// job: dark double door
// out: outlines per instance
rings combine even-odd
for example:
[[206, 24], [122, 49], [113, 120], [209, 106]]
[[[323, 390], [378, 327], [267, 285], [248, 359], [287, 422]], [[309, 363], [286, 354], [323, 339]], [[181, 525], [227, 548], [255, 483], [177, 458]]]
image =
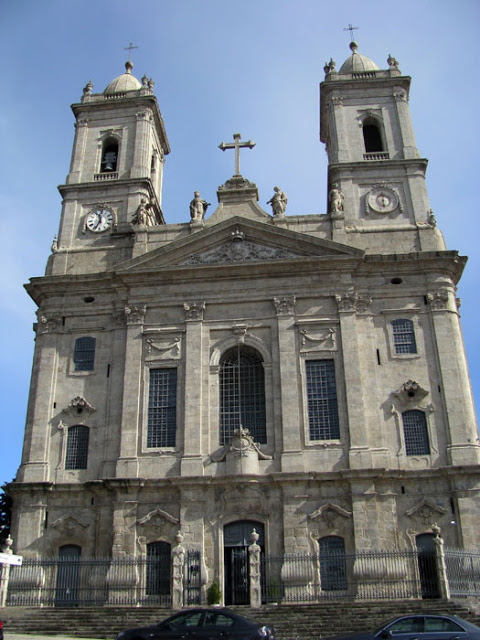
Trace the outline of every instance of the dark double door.
[[224, 597], [226, 605], [240, 605], [249, 604], [250, 599], [249, 578], [249, 567], [248, 548], [251, 543], [250, 535], [254, 527], [259, 535], [258, 543], [264, 550], [264, 529], [263, 524], [253, 521], [238, 521], [225, 526], [224, 529]]

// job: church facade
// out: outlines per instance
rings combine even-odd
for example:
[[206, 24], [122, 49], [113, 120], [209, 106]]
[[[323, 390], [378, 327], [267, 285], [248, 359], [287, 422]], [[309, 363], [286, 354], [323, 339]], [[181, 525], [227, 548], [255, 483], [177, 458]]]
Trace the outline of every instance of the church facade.
[[448, 547], [478, 548], [480, 446], [455, 290], [467, 259], [448, 249], [429, 206], [425, 180], [427, 161], [417, 150], [408, 102], [410, 82], [391, 55], [384, 70], [352, 46], [352, 52], [340, 69], [328, 62], [320, 98], [321, 139], [329, 152], [327, 213], [289, 216], [285, 192], [276, 187], [269, 212], [259, 207], [257, 186], [239, 174], [238, 153], [244, 144], [238, 133], [230, 145], [237, 155], [236, 174], [218, 188], [218, 206], [207, 216], [207, 204], [196, 191], [185, 223], [167, 225], [162, 210], [163, 165], [170, 148], [151, 80], [134, 78], [131, 65], [99, 95], [87, 84], [80, 102], [73, 105], [76, 127], [70, 171], [63, 186], [61, 221], [44, 276], [32, 278], [26, 289], [37, 305], [36, 341], [22, 461], [11, 490], [14, 500], [12, 532], [16, 552], [28, 557], [57, 556], [77, 548], [79, 556], [146, 557], [172, 547], [180, 530], [184, 547], [201, 551], [205, 580], [217, 579], [228, 603], [231, 559], [255, 527], [265, 553], [322, 553], [330, 550], [415, 550], [437, 522]]

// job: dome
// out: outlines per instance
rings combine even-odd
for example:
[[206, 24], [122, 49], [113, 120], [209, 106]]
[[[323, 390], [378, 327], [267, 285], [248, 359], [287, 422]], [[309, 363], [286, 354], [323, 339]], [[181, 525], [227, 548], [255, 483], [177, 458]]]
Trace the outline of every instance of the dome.
[[126, 71], [125, 73], [115, 78], [106, 88], [103, 93], [106, 94], [114, 94], [137, 90], [142, 88], [142, 85], [139, 80], [132, 75], [131, 70], [133, 67], [133, 63], [129, 61], [125, 64]]
[[355, 42], [350, 42], [350, 48], [352, 51], [352, 55], [344, 62], [339, 71], [339, 74], [344, 74], [361, 73], [379, 70], [379, 67], [369, 58], [360, 54], [357, 51], [359, 45]]

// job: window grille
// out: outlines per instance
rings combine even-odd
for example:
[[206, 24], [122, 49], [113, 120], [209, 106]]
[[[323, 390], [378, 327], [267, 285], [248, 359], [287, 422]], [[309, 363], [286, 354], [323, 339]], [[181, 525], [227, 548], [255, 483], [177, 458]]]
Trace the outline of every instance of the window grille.
[[306, 362], [307, 397], [308, 403], [309, 427], [311, 440], [319, 440], [340, 439], [340, 433], [334, 364], [334, 360], [311, 360]]
[[337, 591], [347, 589], [346, 562], [344, 542], [343, 538], [338, 536], [327, 536], [318, 540], [319, 548], [321, 585], [322, 591]]
[[220, 364], [220, 444], [223, 445], [230, 442], [236, 430], [241, 426], [249, 431], [256, 442], [263, 444], [267, 443], [266, 430], [265, 388], [263, 363], [261, 357], [255, 349], [244, 347], [234, 347], [225, 353]]
[[176, 368], [166, 368], [164, 369], [151, 369], [150, 374], [149, 403], [148, 410], [148, 424], [147, 447], [151, 448], [156, 447], [175, 447], [176, 443], [176, 415], [177, 393], [177, 372]]
[[89, 428], [86, 426], [79, 425], [68, 428], [65, 464], [65, 469], [69, 470], [82, 469], [87, 469], [89, 434]]
[[403, 424], [406, 455], [426, 455], [430, 454], [430, 449], [427, 425], [425, 413], [419, 410], [411, 410], [403, 412], [402, 416]]
[[96, 339], [91, 337], [78, 338], [75, 342], [74, 353], [74, 371], [92, 371], [94, 367]]
[[412, 321], [407, 319], [397, 319], [392, 322], [393, 338], [395, 354], [412, 354], [417, 353], [417, 349], [414, 331], [414, 326]]

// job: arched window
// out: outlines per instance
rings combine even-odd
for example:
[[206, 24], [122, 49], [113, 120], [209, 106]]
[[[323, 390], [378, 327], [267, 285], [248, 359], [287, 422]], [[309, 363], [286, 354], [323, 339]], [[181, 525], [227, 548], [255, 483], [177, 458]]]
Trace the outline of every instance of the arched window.
[[430, 455], [430, 449], [427, 425], [425, 413], [420, 410], [409, 410], [402, 413], [406, 456], [421, 455]]
[[326, 536], [318, 540], [319, 548], [321, 585], [322, 591], [338, 591], [347, 589], [347, 584], [346, 565], [344, 541], [342, 537], [336, 536]]
[[[170, 596], [170, 583], [171, 575], [170, 571], [171, 563], [171, 545], [167, 542], [159, 541], [150, 543], [147, 546], [146, 594], [152, 596]], [[169, 602], [165, 602], [161, 604], [169, 604]]]
[[224, 354], [220, 362], [220, 445], [228, 444], [236, 431], [240, 426], [249, 430], [255, 441], [259, 443], [266, 443], [265, 387], [263, 361], [259, 353], [253, 348], [246, 346], [238, 346], [230, 349]]
[[117, 171], [118, 161], [118, 149], [119, 151], [118, 142], [113, 138], [108, 138], [104, 143], [102, 149], [101, 168], [101, 172], [113, 172]]
[[372, 118], [367, 118], [363, 124], [363, 135], [366, 153], [382, 152], [384, 150], [383, 147], [381, 132], [377, 122]]
[[96, 339], [91, 337], [78, 338], [75, 342], [74, 353], [74, 371], [92, 371], [94, 367]]
[[393, 339], [395, 354], [413, 354], [417, 353], [417, 349], [414, 330], [414, 325], [412, 321], [408, 319], [397, 319], [392, 321]]
[[68, 429], [67, 438], [65, 464], [65, 469], [70, 470], [83, 469], [87, 469], [89, 434], [89, 430], [88, 426], [79, 425], [73, 426]]

